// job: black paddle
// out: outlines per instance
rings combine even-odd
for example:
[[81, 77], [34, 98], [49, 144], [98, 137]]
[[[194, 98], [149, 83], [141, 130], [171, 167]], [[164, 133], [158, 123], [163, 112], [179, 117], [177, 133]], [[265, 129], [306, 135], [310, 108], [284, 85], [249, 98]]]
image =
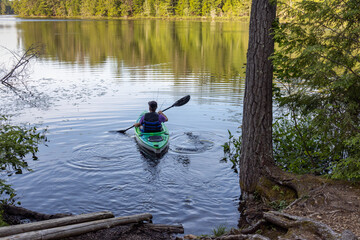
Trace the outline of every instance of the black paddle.
[[[163, 112], [173, 107], [177, 107], [185, 105], [190, 99], [190, 95], [188, 95], [178, 100], [171, 106], [161, 111]], [[126, 129], [122, 130], [115, 131], [121, 133], [125, 133], [128, 130], [134, 127], [134, 125], [132, 125], [132, 126]]]

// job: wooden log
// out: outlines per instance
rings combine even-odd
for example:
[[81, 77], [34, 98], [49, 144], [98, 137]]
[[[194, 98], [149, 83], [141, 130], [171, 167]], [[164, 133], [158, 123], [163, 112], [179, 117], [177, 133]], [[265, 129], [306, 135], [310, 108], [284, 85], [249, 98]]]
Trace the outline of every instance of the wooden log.
[[184, 233], [184, 229], [182, 225], [171, 225], [157, 224], [153, 224], [147, 223], [149, 224], [144, 224], [144, 226], [147, 230], [148, 229], [160, 232], [177, 233], [183, 234]]
[[149, 221], [153, 218], [151, 214], [145, 213], [146, 214], [141, 214], [123, 217], [105, 219], [71, 225], [35, 231], [23, 233], [6, 237], [7, 238], [0, 238], [0, 240], [26, 240], [30, 239], [35, 240], [49, 240], [66, 238], [75, 236], [90, 232], [97, 231], [103, 229], [110, 228], [115, 226], [144, 221]]
[[111, 212], [107, 211], [85, 214], [71, 216], [60, 218], [42, 221], [25, 224], [16, 225], [3, 227], [0, 228], [0, 237], [8, 236], [21, 233], [28, 232], [45, 229], [57, 227], [74, 224], [86, 222], [103, 219], [109, 218], [113, 218], [115, 216]]
[[66, 214], [62, 213], [54, 214], [45, 214], [29, 210], [18, 206], [6, 205], [1, 205], [3, 212], [4, 210], [3, 217], [5, 217], [7, 221], [12, 220], [11, 217], [14, 216], [19, 216], [27, 218], [32, 220], [39, 221], [47, 220], [52, 219], [70, 216], [73, 214]]

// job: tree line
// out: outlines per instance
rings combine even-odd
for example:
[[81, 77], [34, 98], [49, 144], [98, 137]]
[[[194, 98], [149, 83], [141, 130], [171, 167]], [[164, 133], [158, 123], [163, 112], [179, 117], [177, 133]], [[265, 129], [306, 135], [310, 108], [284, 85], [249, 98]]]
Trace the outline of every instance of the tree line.
[[50, 17], [54, 16], [63, 17], [160, 17], [183, 16], [230, 17], [234, 17], [249, 16], [251, 0], [101, 0], [97, 1], [87, 0], [66, 0], [62, 1], [56, 0], [15, 0], [13, 3], [15, 13], [21, 16], [41, 16]]

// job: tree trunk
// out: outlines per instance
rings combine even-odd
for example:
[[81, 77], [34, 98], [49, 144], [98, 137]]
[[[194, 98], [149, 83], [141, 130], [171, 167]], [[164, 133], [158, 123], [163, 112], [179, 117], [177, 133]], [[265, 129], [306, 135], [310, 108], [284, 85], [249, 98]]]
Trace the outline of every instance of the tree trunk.
[[253, 0], [251, 10], [249, 36], [249, 42], [247, 56], [247, 60], [244, 103], [243, 110], [242, 141], [240, 163], [240, 185], [242, 192], [242, 197], [246, 198], [248, 194], [252, 194], [255, 190], [260, 177], [265, 171], [266, 166], [273, 166], [272, 151], [272, 85], [273, 69], [270, 57], [274, 50], [274, 41], [271, 34], [271, 29], [276, 17], [276, 4], [270, 0]]

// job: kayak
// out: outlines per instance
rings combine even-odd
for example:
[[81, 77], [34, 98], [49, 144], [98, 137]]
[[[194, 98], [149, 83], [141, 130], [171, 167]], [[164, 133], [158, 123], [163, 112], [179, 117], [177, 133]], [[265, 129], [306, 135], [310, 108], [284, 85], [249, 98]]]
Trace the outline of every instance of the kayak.
[[[145, 133], [141, 131], [139, 127], [135, 127], [135, 137], [137, 142], [139, 146], [146, 150], [147, 150], [152, 153], [159, 154], [163, 153], [168, 147], [169, 143], [169, 132], [167, 128], [163, 122], [162, 125], [162, 130], [161, 132], [157, 132]], [[137, 122], [139, 122], [142, 116], [147, 113], [145, 110], [144, 112], [140, 114], [139, 119], [138, 117]]]

